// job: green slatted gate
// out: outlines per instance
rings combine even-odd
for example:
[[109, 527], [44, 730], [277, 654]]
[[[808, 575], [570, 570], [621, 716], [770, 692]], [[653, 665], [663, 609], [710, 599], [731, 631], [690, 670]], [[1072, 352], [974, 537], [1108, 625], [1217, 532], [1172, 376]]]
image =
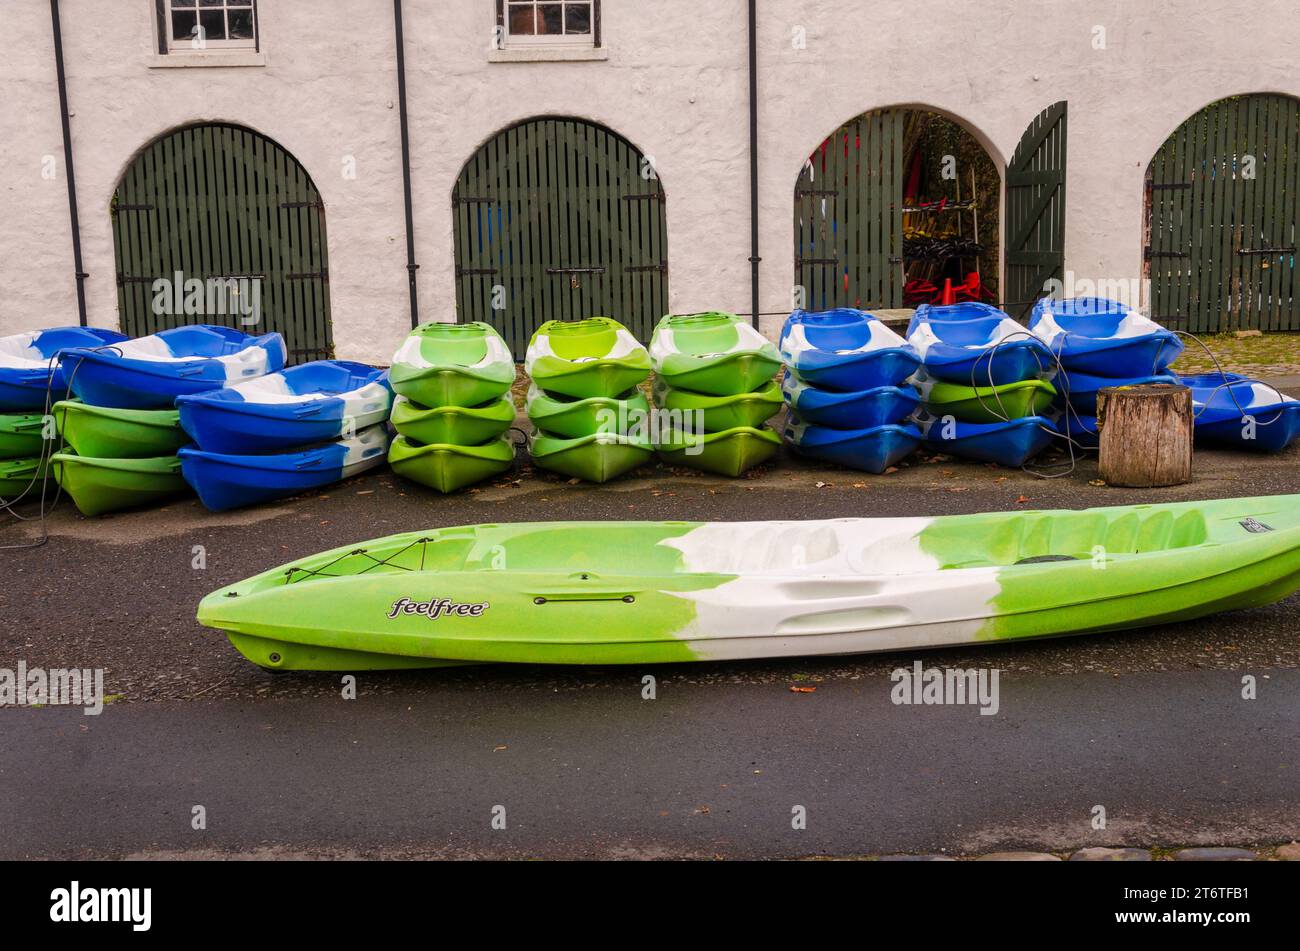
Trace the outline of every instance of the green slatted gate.
[[1028, 317], [1035, 302], [1050, 292], [1049, 281], [1064, 281], [1064, 248], [1067, 104], [1063, 101], [1050, 106], [1037, 116], [1023, 135], [1008, 166], [1006, 178], [1006, 281], [1003, 307], [1012, 316], [1022, 320]]
[[902, 211], [905, 109], [886, 109], [863, 114], [832, 133], [806, 164], [796, 184], [794, 211], [795, 270], [806, 308], [819, 310], [842, 306], [865, 308], [900, 308], [903, 284], [902, 253], [903, 230]]
[[649, 159], [626, 140], [602, 126], [576, 119], [538, 118], [505, 129], [490, 140], [466, 163], [453, 189], [453, 206], [457, 320], [484, 320], [499, 328], [517, 359], [522, 359], [534, 329], [547, 320], [607, 315], [622, 321], [641, 341], [647, 341], [657, 320], [667, 311], [667, 267], [665, 193]]
[[[289, 153], [268, 138], [241, 126], [209, 124], [185, 128], [160, 138], [147, 147], [128, 168], [113, 197], [112, 211], [121, 330], [135, 337], [182, 324], [206, 323], [233, 326], [251, 333], [281, 332], [294, 362], [333, 356], [324, 211], [320, 196], [306, 171]], [[187, 279], [224, 283], [228, 296], [205, 294], [202, 314], [180, 312], [160, 302], [153, 283], [160, 278], [172, 281], [178, 271]], [[245, 295], [252, 293], [255, 280], [260, 320], [251, 324], [253, 308]]]
[[1147, 184], [1147, 262], [1153, 318], [1170, 326], [1200, 333], [1243, 329], [1300, 330], [1300, 304], [1296, 299], [1297, 220], [1300, 207], [1300, 101], [1283, 95], [1262, 94], [1234, 97], [1214, 103], [1187, 120], [1163, 144], [1151, 162]]

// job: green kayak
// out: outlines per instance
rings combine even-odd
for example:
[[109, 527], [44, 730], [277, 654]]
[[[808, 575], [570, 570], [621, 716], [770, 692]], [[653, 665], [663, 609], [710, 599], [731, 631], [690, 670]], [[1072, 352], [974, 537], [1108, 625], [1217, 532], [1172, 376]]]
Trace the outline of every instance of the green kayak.
[[533, 335], [526, 353], [525, 372], [537, 386], [551, 393], [583, 399], [594, 397], [616, 397], [647, 379], [651, 370], [650, 357], [646, 350], [621, 323], [608, 317], [593, 317], [571, 322], [553, 320], [542, 324]]
[[210, 593], [198, 606], [199, 623], [228, 633], [234, 646], [257, 664], [279, 669], [388, 669], [458, 661], [548, 664], [648, 664], [900, 651], [1111, 631], [1195, 619], [1226, 610], [1262, 607], [1286, 597], [1300, 586], [1300, 495], [1061, 510], [1022, 510], [964, 515], [735, 522], [538, 522], [442, 527], [358, 542], [287, 563]]
[[394, 392], [426, 407], [459, 406], [480, 406], [505, 394], [514, 383], [516, 374], [514, 361], [504, 340], [490, 324], [476, 321], [462, 324], [440, 323], [424, 323], [410, 332], [394, 355], [388, 379]]
[[13, 502], [21, 498], [26, 501], [40, 496], [42, 480], [48, 475], [47, 462], [38, 455], [32, 457], [4, 460], [0, 461], [0, 501]]
[[39, 456], [43, 452], [44, 435], [43, 431], [44, 417], [39, 414], [20, 414], [16, 415], [0, 415], [0, 459], [12, 459]]
[[398, 475], [444, 493], [449, 493], [500, 474], [510, 469], [515, 459], [515, 446], [504, 433], [477, 445], [459, 445], [442, 443], [422, 444], [413, 442], [401, 434], [391, 442], [388, 457], [389, 464]]
[[52, 411], [59, 432], [68, 446], [79, 456], [91, 458], [150, 458], [170, 455], [193, 440], [180, 426], [178, 411], [173, 409], [153, 410], [123, 409], [89, 405], [76, 400], [64, 400], [54, 404]]
[[193, 492], [182, 476], [180, 459], [176, 455], [129, 459], [85, 457], [62, 451], [50, 457], [50, 467], [54, 477], [84, 515], [93, 516], [146, 505]]
[[390, 420], [399, 433], [418, 443], [427, 444], [480, 445], [500, 435], [511, 426], [516, 416], [514, 403], [508, 393], [478, 406], [456, 406], [426, 407], [401, 396], [395, 398]]
[[531, 452], [535, 465], [590, 482], [602, 483], [626, 473], [649, 460], [654, 450], [648, 436], [599, 433], [579, 438], [568, 439], [539, 433], [534, 436], [531, 443]]
[[990, 423], [1040, 414], [1050, 406], [1056, 395], [1056, 389], [1046, 381], [1034, 379], [996, 386], [974, 387], [937, 380], [918, 373], [913, 380], [922, 401], [928, 404], [931, 414], [938, 417], [951, 416], [958, 421], [976, 423]]
[[770, 459], [780, 448], [781, 440], [777, 433], [765, 427], [749, 427], [741, 426], [721, 431], [698, 434], [669, 429], [661, 437], [657, 445], [660, 456], [669, 464], [693, 468], [728, 476], [737, 477], [749, 469]]
[[714, 432], [741, 427], [757, 427], [780, 411], [783, 401], [781, 387], [772, 379], [754, 391], [726, 396], [714, 396], [672, 387], [660, 378], [656, 378], [653, 395], [656, 407], [670, 414], [671, 425], [677, 428], [708, 432]]
[[626, 433], [635, 427], [648, 428], [650, 408], [648, 400], [639, 388], [633, 388], [615, 397], [593, 397], [581, 399], [546, 392], [533, 383], [527, 396], [526, 409], [530, 421], [539, 429], [547, 433], [567, 438], [580, 438], [597, 433]]
[[652, 336], [650, 351], [657, 376], [673, 387], [718, 396], [726, 396], [754, 391], [773, 379], [782, 364], [777, 347], [746, 321], [734, 314], [713, 312], [687, 315], [667, 315], [659, 321]]

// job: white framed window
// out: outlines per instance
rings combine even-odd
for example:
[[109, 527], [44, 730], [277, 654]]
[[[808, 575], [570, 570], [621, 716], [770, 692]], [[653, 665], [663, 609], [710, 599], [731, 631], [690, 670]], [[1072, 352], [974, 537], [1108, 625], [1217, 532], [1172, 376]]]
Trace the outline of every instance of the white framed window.
[[257, 52], [260, 48], [257, 17], [256, 0], [156, 0], [157, 24], [159, 39], [159, 54], [215, 52]]
[[601, 47], [600, 24], [600, 0], [497, 0], [497, 18], [505, 50], [549, 47], [596, 48]]

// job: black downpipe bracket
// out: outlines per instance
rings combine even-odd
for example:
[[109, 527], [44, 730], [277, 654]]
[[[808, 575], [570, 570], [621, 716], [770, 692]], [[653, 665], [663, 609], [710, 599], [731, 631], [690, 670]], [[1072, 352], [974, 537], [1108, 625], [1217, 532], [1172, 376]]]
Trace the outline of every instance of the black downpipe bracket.
[[751, 323], [756, 330], [759, 325], [759, 286], [760, 282], [759, 229], [758, 131], [758, 96], [756, 18], [756, 0], [748, 0], [749, 77], [749, 118], [751, 253], [749, 260], [751, 264]]
[[410, 304], [411, 327], [419, 325], [418, 308], [417, 281], [416, 273], [419, 266], [415, 260], [415, 253], [408, 118], [407, 105], [402, 6], [402, 0], [394, 0], [396, 59], [398, 87], [399, 116], [401, 139], [401, 157], [403, 177], [405, 222], [407, 246], [407, 264]]
[[83, 264], [69, 115], [58, 0], [51, 0], [52, 27], [65, 163], [65, 176], [67, 184], [74, 263], [80, 326], [87, 326], [87, 313], [85, 291], [85, 280], [89, 275], [84, 272]]

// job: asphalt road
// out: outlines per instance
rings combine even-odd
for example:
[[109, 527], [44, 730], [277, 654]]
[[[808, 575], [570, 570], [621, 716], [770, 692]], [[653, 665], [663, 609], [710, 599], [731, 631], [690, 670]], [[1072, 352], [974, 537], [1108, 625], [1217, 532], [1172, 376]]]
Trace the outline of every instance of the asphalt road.
[[[896, 655], [671, 666], [654, 670], [484, 667], [361, 677], [359, 699], [342, 701], [337, 676], [266, 674], [241, 659], [218, 633], [198, 627], [192, 615], [201, 595], [244, 576], [329, 547], [419, 527], [492, 521], [586, 518], [745, 519], [934, 514], [1300, 492], [1300, 448], [1275, 457], [1199, 451], [1192, 485], [1137, 493], [1100, 486], [1089, 461], [1061, 480], [939, 458], [879, 478], [792, 461], [735, 482], [657, 468], [599, 488], [532, 473], [443, 499], [383, 472], [277, 505], [217, 516], [186, 500], [161, 509], [87, 521], [63, 505], [49, 518], [47, 544], [2, 554], [9, 582], [0, 592], [0, 666], [101, 667], [114, 702], [96, 719], [62, 709], [0, 709], [0, 855], [104, 855], [184, 853], [499, 855], [810, 855], [1086, 845], [1276, 842], [1300, 835], [1300, 596], [1271, 607], [1135, 632], [917, 654], [927, 665], [1000, 669], [1002, 710], [986, 718], [969, 708], [893, 706], [888, 672], [915, 657]], [[39, 523], [1, 527], [5, 544], [40, 538]], [[1245, 673], [1259, 677], [1259, 700], [1239, 698]], [[194, 803], [209, 811], [206, 833], [189, 829]], [[658, 700], [641, 700], [641, 676], [658, 677]], [[1093, 805], [1105, 805], [1110, 821], [1103, 832], [1089, 825]], [[493, 805], [506, 806], [507, 830], [489, 828]], [[807, 830], [789, 828], [796, 804], [808, 809]]]

